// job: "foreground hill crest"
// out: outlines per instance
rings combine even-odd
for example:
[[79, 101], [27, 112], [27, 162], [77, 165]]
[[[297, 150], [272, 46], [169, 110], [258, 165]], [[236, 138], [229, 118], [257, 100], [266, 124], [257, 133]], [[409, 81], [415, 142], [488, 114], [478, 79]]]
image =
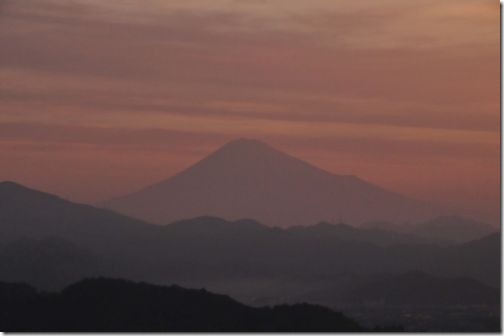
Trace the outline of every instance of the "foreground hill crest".
[[187, 169], [172, 177], [120, 198], [108, 202], [106, 206], [116, 211], [135, 217], [161, 224], [166, 224], [183, 219], [201, 216], [214, 216], [232, 220], [244, 218], [252, 218], [262, 223], [273, 226], [290, 226], [311, 224], [336, 218], [343, 218], [352, 225], [373, 220], [385, 220], [399, 223], [428, 219], [440, 213], [433, 205], [418, 201], [380, 187], [354, 176], [333, 174], [280, 151], [261, 141], [249, 139], [238, 139], [224, 145], [211, 154]]

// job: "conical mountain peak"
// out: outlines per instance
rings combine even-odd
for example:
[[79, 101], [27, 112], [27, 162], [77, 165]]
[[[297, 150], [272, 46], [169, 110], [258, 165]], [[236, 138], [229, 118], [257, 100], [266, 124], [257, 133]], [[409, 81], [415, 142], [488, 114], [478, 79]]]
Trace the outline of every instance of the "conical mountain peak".
[[209, 179], [214, 180], [218, 176], [226, 180], [234, 176], [237, 181], [242, 180], [248, 180], [254, 176], [258, 179], [262, 180], [266, 177], [275, 178], [274, 176], [279, 178], [284, 174], [288, 174], [294, 171], [299, 172], [305, 172], [305, 174], [326, 174], [328, 173], [304, 161], [294, 157], [279, 150], [262, 141], [250, 139], [237, 139], [224, 145], [185, 171], [185, 173], [194, 173], [198, 172], [199, 177], [204, 175]]
[[222, 147], [224, 147], [228, 146], [229, 147], [234, 147], [251, 148], [270, 147], [269, 145], [264, 142], [260, 140], [249, 138], [239, 138], [229, 142]]
[[165, 224], [175, 221], [194, 217], [211, 216], [232, 220], [251, 218], [268, 225], [282, 226], [306, 225], [330, 218], [342, 218], [354, 224], [377, 219], [399, 221], [432, 217], [430, 207], [356, 178], [330, 173], [306, 162], [276, 149], [261, 141], [250, 139], [237, 139], [226, 144], [185, 170], [174, 176], [133, 193], [109, 202], [108, 206], [117, 211], [153, 222]]

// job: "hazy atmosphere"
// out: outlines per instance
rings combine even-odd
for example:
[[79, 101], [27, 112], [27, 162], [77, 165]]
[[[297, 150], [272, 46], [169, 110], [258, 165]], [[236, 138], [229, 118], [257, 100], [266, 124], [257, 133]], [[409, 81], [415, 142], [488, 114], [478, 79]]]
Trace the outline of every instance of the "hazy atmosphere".
[[502, 332], [502, 251], [500, 219], [500, 6], [493, 0], [0, 0], [0, 283], [0, 330], [8, 332], [286, 332]]
[[81, 202], [99, 202], [131, 192], [179, 172], [231, 140], [244, 137], [258, 139], [333, 173], [354, 175], [414, 198], [434, 201], [456, 212], [496, 224], [499, 218], [499, 9], [498, 1], [384, 0], [380, 1], [298, 0], [136, 1], [120, 0], [65, 1], [61, 0], [17, 1], [0, 1], [0, 43], [7, 47], [0, 50], [0, 180], [13, 180]]

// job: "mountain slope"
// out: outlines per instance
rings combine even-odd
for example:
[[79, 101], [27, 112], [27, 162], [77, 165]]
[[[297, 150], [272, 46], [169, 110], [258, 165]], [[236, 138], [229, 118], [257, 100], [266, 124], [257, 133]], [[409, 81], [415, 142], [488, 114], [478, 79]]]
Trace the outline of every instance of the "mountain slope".
[[23, 235], [35, 237], [55, 235], [62, 236], [71, 236], [84, 238], [98, 232], [104, 236], [115, 235], [117, 231], [138, 233], [142, 231], [147, 231], [154, 228], [152, 225], [105, 209], [100, 209], [92, 206], [70, 202], [57, 196], [29, 188], [14, 182], [6, 181], [0, 183], [0, 226], [2, 237]]
[[14, 242], [20, 239], [29, 239], [34, 241], [55, 237], [62, 240], [95, 253], [106, 255], [116, 255], [122, 258], [137, 256], [136, 249], [141, 249], [148, 253], [150, 247], [158, 238], [159, 226], [151, 224], [119, 214], [107, 209], [101, 209], [87, 205], [74, 203], [50, 194], [28, 188], [13, 182], [0, 182], [0, 244]]
[[204, 290], [189, 290], [177, 286], [165, 287], [114, 279], [99, 278], [83, 280], [68, 287], [59, 293], [40, 293], [25, 285], [0, 283], [0, 300], [4, 305], [3, 310], [0, 314], [0, 329], [10, 332], [178, 332], [184, 331], [201, 332], [303, 332], [365, 331], [357, 323], [341, 314], [320, 306], [302, 304], [291, 306], [284, 305], [271, 308], [254, 308], [243, 305], [226, 296], [210, 293]]
[[167, 224], [177, 220], [201, 216], [214, 216], [232, 220], [251, 218], [268, 225], [283, 226], [305, 225], [341, 217], [350, 224], [379, 219], [399, 222], [430, 218], [438, 211], [432, 206], [386, 190], [353, 176], [332, 174], [279, 151], [262, 142], [251, 140], [241, 139], [226, 144], [214, 153], [173, 177], [126, 196], [108, 202], [107, 207], [134, 217], [142, 218], [152, 222]]

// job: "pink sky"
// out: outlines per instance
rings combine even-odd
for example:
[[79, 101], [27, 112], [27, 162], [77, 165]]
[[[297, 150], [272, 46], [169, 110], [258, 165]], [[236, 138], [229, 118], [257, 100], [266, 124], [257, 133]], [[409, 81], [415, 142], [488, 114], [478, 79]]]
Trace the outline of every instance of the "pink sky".
[[0, 123], [0, 180], [13, 180], [79, 201], [94, 202], [120, 195], [173, 175], [226, 142], [239, 137], [257, 138], [331, 172], [356, 175], [388, 188], [417, 198], [434, 200], [456, 211], [495, 223], [499, 217], [499, 92], [499, 1], [399, 0], [269, 0], [195, 0], [173, 1], [94, 0], [82, 1], [42, 0], [31, 2], [8, 0], [0, 3]]

